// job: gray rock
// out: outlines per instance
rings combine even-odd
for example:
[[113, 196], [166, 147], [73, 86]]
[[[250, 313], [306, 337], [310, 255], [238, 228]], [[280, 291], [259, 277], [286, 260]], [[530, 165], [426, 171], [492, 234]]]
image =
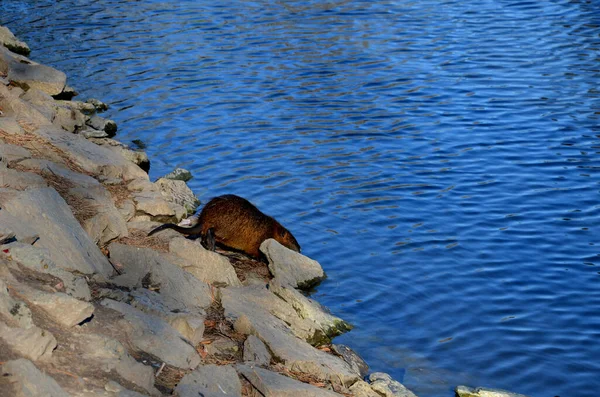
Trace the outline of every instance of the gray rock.
[[341, 357], [363, 378], [368, 374], [369, 367], [366, 362], [356, 353], [352, 349], [347, 346], [339, 344], [332, 344], [332, 350]]
[[28, 359], [35, 361], [48, 358], [57, 345], [56, 339], [50, 332], [34, 326], [27, 328], [12, 328], [0, 320], [0, 337], [12, 350]]
[[[307, 315], [307, 311], [302, 312], [282, 298], [280, 294], [285, 289], [274, 290], [273, 287], [267, 289], [262, 285], [253, 285], [240, 288], [227, 288], [221, 290], [222, 298], [223, 302], [228, 301], [231, 311], [243, 311], [236, 306], [240, 305], [244, 306], [243, 312], [248, 315], [254, 312], [266, 311], [281, 320], [288, 325], [290, 331], [298, 337], [314, 345], [318, 345], [329, 342], [330, 338], [326, 332], [331, 329], [335, 329], [337, 321], [343, 321], [330, 315], [331, 321], [325, 327]], [[316, 306], [312, 311], [318, 316], [325, 318], [326, 313], [321, 313], [317, 310], [321, 306]]]
[[162, 178], [174, 180], [180, 180], [186, 182], [193, 178], [191, 172], [185, 169], [181, 168], [176, 168], [175, 170], [164, 176]]
[[[3, 125], [6, 125], [7, 129], [3, 126], [3, 130], [9, 133], [14, 133], [21, 134], [25, 128], [28, 132], [33, 132], [41, 127], [45, 127], [52, 126], [52, 121], [28, 102], [20, 98], [19, 94], [23, 92], [22, 89], [6, 87], [0, 84], [0, 108], [2, 109], [3, 115], [0, 119]], [[15, 121], [19, 128], [14, 127]], [[0, 55], [0, 65], [1, 63], [1, 53]], [[0, 46], [0, 52], [3, 50]]]
[[56, 115], [52, 121], [55, 126], [59, 127], [68, 132], [72, 133], [80, 130], [84, 128], [85, 124], [85, 120], [86, 116], [80, 111], [74, 109], [68, 106], [54, 105], [55, 113]]
[[371, 388], [382, 396], [387, 397], [416, 397], [414, 393], [409, 390], [403, 385], [397, 381], [393, 380], [390, 375], [380, 372], [370, 374], [369, 379]]
[[30, 49], [26, 43], [17, 39], [11, 31], [6, 27], [0, 25], [0, 42], [3, 46], [16, 53], [27, 56], [30, 52]]
[[0, 158], [7, 162], [7, 164], [20, 161], [31, 157], [31, 153], [26, 149], [20, 146], [9, 144], [0, 144]]
[[94, 98], [91, 98], [86, 101], [86, 102], [94, 106], [94, 107], [98, 112], [102, 112], [108, 110], [108, 105], [105, 103], [99, 100]]
[[268, 366], [271, 360], [271, 356], [266, 346], [260, 339], [253, 335], [249, 335], [244, 344], [243, 359], [245, 362], [249, 362], [255, 365], [264, 366]]
[[104, 131], [100, 130], [98, 130], [90, 127], [86, 127], [79, 131], [79, 134], [83, 136], [88, 139], [95, 138], [106, 138], [110, 136]]
[[[351, 369], [349, 365], [339, 358], [318, 350], [303, 340], [296, 337], [286, 322], [278, 318], [270, 312], [271, 308], [264, 307], [263, 302], [269, 303], [270, 299], [265, 299], [260, 304], [256, 303], [266, 297], [263, 293], [252, 291], [248, 293], [240, 293], [245, 289], [251, 289], [256, 287], [230, 288], [221, 289], [221, 300], [224, 311], [225, 317], [234, 324], [234, 328], [239, 332], [246, 335], [254, 335], [261, 339], [269, 349], [275, 360], [280, 362], [290, 370], [312, 375], [318, 378], [327, 380], [342, 387], [347, 387], [359, 379], [358, 375]], [[285, 314], [284, 310], [279, 315]]]
[[227, 337], [217, 337], [211, 344], [205, 346], [206, 351], [211, 355], [215, 356], [219, 355], [224, 356], [232, 356], [236, 355], [239, 351], [239, 346], [237, 342]]
[[2, 365], [1, 372], [4, 380], [11, 386], [13, 390], [12, 397], [69, 397], [69, 395], [58, 385], [54, 379], [38, 370], [31, 361], [24, 359], [9, 361]]
[[312, 385], [298, 381], [271, 371], [257, 367], [248, 365], [237, 365], [237, 368], [241, 375], [249, 381], [260, 393], [266, 397], [341, 397], [342, 395], [328, 390], [322, 389]]
[[169, 201], [177, 204], [185, 208], [187, 214], [191, 214], [195, 212], [201, 202], [194, 194], [184, 181], [161, 178], [155, 182], [163, 196]]
[[374, 391], [367, 382], [363, 381], [358, 381], [350, 387], [349, 390], [351, 394], [355, 397], [381, 397], [381, 395]]
[[2, 169], [0, 172], [0, 186], [8, 189], [19, 190], [25, 190], [31, 188], [42, 188], [48, 186], [45, 180], [40, 176], [34, 173], [17, 171], [13, 169]]
[[116, 135], [117, 129], [117, 125], [115, 121], [103, 118], [96, 115], [92, 115], [86, 122], [86, 124], [94, 129], [106, 132], [109, 137]]
[[[313, 323], [314, 330], [320, 330], [319, 334], [325, 335], [328, 339], [342, 334], [351, 330], [352, 326], [348, 323], [340, 318], [330, 314], [327, 308], [325, 308], [316, 301], [308, 298], [298, 291], [290, 287], [285, 287], [275, 280], [269, 284], [271, 292], [292, 306], [298, 316], [308, 322]], [[327, 340], [317, 340], [318, 344]]]
[[24, 167], [37, 170], [47, 178], [58, 177], [64, 179], [63, 188], [74, 201], [80, 206], [88, 206], [95, 214], [82, 220], [82, 226], [94, 242], [99, 245], [105, 245], [112, 240], [129, 235], [126, 223], [115, 206], [111, 195], [105, 187], [95, 179], [87, 175], [74, 172], [63, 166], [46, 160], [30, 159], [19, 163]]
[[119, 204], [117, 208], [123, 219], [127, 222], [128, 222], [135, 216], [135, 212], [136, 210], [134, 202], [131, 200], [125, 200]]
[[62, 107], [69, 108], [73, 110], [84, 114], [89, 116], [95, 114], [97, 108], [91, 103], [78, 101], [66, 100], [55, 100], [55, 104]]
[[177, 331], [188, 340], [191, 344], [195, 346], [203, 340], [205, 328], [204, 322], [206, 317], [187, 313], [181, 313], [179, 314], [172, 314], [167, 318], [167, 322]]
[[[34, 327], [31, 311], [23, 301], [11, 297], [8, 292], [7, 286], [4, 281], [0, 277], [0, 314], [9, 319], [20, 327], [25, 329]], [[0, 276], [5, 277], [5, 274]]]
[[464, 386], [457, 386], [455, 392], [457, 397], [528, 397], [524, 395], [498, 389], [492, 389], [481, 387], [476, 388], [472, 388]]
[[105, 276], [109, 276], [113, 270], [111, 265], [98, 248], [90, 239], [74, 217], [69, 207], [66, 203], [54, 189], [46, 188], [39, 188], [16, 193], [0, 189], [0, 201], [3, 205], [0, 214], [0, 223], [8, 227], [16, 234], [17, 238], [38, 234], [40, 238], [36, 243], [36, 247], [47, 248], [49, 257], [52, 261], [67, 270], [75, 270], [85, 274], [101, 273]]
[[154, 370], [150, 367], [138, 362], [131, 357], [121, 343], [114, 339], [101, 335], [89, 334], [77, 339], [77, 350], [83, 359], [101, 366], [101, 369], [106, 372], [114, 370], [123, 378], [133, 383], [154, 395], [160, 394], [154, 387]]
[[99, 146], [82, 136], [76, 134], [72, 134], [52, 126], [43, 125], [34, 130], [33, 133], [43, 138], [48, 140], [50, 144], [61, 150], [73, 161], [79, 166], [91, 174], [114, 178], [121, 178], [128, 180], [139, 178], [148, 178], [147, 174], [139, 167], [119, 154], [105, 147]]
[[66, 294], [58, 292], [56, 293], [50, 293], [39, 290], [24, 285], [20, 285], [16, 288], [23, 297], [30, 305], [34, 305], [41, 309], [56, 322], [67, 327], [72, 327], [91, 317], [94, 311], [94, 305], [74, 298]]
[[83, 277], [79, 277], [59, 267], [53, 262], [47, 249], [18, 242], [15, 242], [2, 246], [2, 249], [8, 249], [12, 258], [21, 265], [37, 272], [49, 274], [58, 278], [63, 282], [66, 292], [75, 298], [87, 301], [91, 301], [91, 294], [86, 281]]
[[146, 397], [145, 395], [126, 389], [121, 385], [113, 381], [108, 381], [105, 386], [105, 391], [109, 392], [111, 397]]
[[324, 271], [318, 262], [285, 247], [273, 239], [268, 239], [261, 244], [260, 249], [268, 259], [269, 264], [269, 268], [274, 277], [284, 285], [289, 285], [295, 288], [310, 288], [326, 278]]
[[123, 265], [126, 274], [114, 278], [113, 283], [129, 287], [143, 287], [142, 283], [147, 283], [155, 288], [159, 289], [161, 294], [182, 304], [187, 308], [192, 310], [209, 307], [212, 301], [209, 286], [170, 262], [165, 256], [147, 248], [138, 248], [120, 244], [112, 243], [109, 248], [111, 259]]
[[56, 116], [56, 110], [57, 106], [54, 100], [50, 95], [45, 92], [38, 89], [32, 88], [20, 97], [29, 103], [45, 116], [49, 121], [53, 121]]
[[62, 72], [48, 66], [38, 64], [26, 58], [17, 55], [0, 46], [0, 69], [4, 69], [8, 71], [7, 78], [24, 89], [37, 88], [51, 95], [57, 95], [61, 93], [66, 85], [66, 75]]
[[166, 363], [181, 368], [195, 368], [200, 362], [200, 358], [194, 347], [187, 343], [181, 338], [180, 334], [164, 321], [158, 317], [146, 314], [126, 304], [108, 299], [104, 299], [101, 303], [104, 306], [120, 312], [124, 315], [124, 326], [131, 343], [139, 349], [155, 356], [162, 360]]
[[192, 274], [197, 278], [207, 283], [219, 286], [242, 286], [238, 278], [233, 267], [227, 258], [215, 252], [207, 250], [197, 241], [193, 241], [180, 237], [170, 240], [169, 247], [169, 251], [174, 254], [171, 258], [172, 262], [176, 264], [186, 271]]
[[[108, 138], [102, 138], [100, 139], [90, 139], [90, 141], [108, 149], [139, 166], [144, 171], [148, 172], [150, 168], [150, 162], [146, 153], [139, 150], [134, 150], [125, 144], [121, 142]], [[109, 127], [109, 131], [104, 130], [111, 136], [111, 130]], [[116, 125], [115, 123], [114, 131], [116, 131]]]
[[175, 390], [179, 397], [196, 397], [200, 396], [209, 397], [217, 397], [226, 396], [241, 397], [241, 384], [235, 369], [229, 365], [222, 366], [212, 365], [202, 365], [193, 372], [188, 374], [181, 379]]
[[133, 198], [136, 208], [136, 215], [146, 215], [148, 220], [153, 220], [159, 222], [171, 222], [176, 221], [176, 214], [172, 206], [164, 199], [160, 193], [156, 192], [142, 192], [138, 193], [134, 193]]
[[4, 116], [6, 117], [0, 117], [0, 129], [5, 132], [11, 135], [24, 135], [25, 132], [14, 116], [10, 117]]

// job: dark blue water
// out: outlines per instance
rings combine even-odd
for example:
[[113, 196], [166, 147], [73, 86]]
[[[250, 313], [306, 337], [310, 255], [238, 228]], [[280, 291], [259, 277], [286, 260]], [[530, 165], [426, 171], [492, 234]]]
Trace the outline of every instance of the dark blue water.
[[600, 388], [600, 1], [552, 0], [243, 1], [0, 0], [0, 21], [29, 43], [35, 59], [65, 71], [83, 98], [99, 97], [113, 106], [107, 115], [119, 122], [121, 141], [141, 139], [148, 145], [153, 179], [179, 166], [191, 169], [195, 176], [190, 185], [203, 200], [226, 192], [244, 195], [293, 231], [306, 254], [320, 261], [330, 276], [315, 295], [334, 312], [355, 324], [356, 329], [337, 340], [356, 349], [375, 370], [388, 371], [422, 397], [451, 396], [454, 385], [464, 384], [503, 388], [537, 397], [598, 397]]

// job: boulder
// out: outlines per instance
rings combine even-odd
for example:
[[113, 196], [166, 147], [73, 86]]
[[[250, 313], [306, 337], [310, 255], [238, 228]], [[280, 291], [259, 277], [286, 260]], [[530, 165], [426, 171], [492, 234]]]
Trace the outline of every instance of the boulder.
[[455, 392], [457, 397], [528, 397], [521, 394], [513, 393], [508, 391], [497, 389], [491, 389], [482, 387], [472, 388], [465, 386], [457, 386]]
[[171, 257], [172, 262], [176, 264], [186, 271], [192, 274], [197, 278], [207, 283], [219, 286], [242, 286], [233, 267], [227, 258], [215, 252], [210, 251], [206, 249], [197, 241], [193, 241], [180, 237], [171, 240], [169, 244], [169, 251], [173, 254]]
[[50, 293], [32, 288], [25, 285], [15, 286], [19, 293], [30, 305], [34, 305], [42, 310], [54, 321], [66, 327], [72, 327], [91, 317], [94, 311], [94, 305], [74, 298], [66, 294], [58, 292], [54, 293]]
[[55, 263], [65, 269], [78, 271], [84, 274], [100, 273], [107, 277], [113, 272], [112, 267], [106, 258], [88, 236], [73, 216], [71, 210], [64, 200], [53, 188], [38, 188], [27, 190], [23, 192], [12, 192], [5, 189], [0, 189], [0, 202], [2, 206], [0, 213], [0, 223], [9, 228], [16, 234], [17, 238], [38, 234], [40, 238], [36, 243], [36, 247], [46, 248], [50, 259]]
[[211, 294], [209, 286], [170, 262], [166, 256], [148, 248], [138, 248], [112, 242], [109, 246], [111, 260], [123, 266], [125, 273], [111, 280], [116, 284], [132, 288], [137, 287], [149, 286], [160, 291], [160, 294], [176, 301], [193, 311], [199, 308], [206, 308], [212, 303]]
[[35, 361], [48, 358], [57, 345], [57, 341], [51, 333], [36, 326], [28, 328], [12, 328], [0, 320], [0, 338], [15, 352], [30, 360]]
[[[115, 136], [117, 131], [117, 125], [115, 121], [101, 117], [96, 115], [91, 115], [86, 122], [86, 124], [96, 130], [104, 131], [109, 137]], [[147, 161], [147, 156], [146, 159]]]
[[86, 102], [87, 103], [93, 105], [96, 110], [96, 111], [101, 112], [108, 110], [108, 105], [105, 103], [97, 99], [93, 98], [89, 98]]
[[178, 180], [186, 182], [193, 178], [191, 172], [185, 169], [181, 168], [177, 168], [174, 170], [161, 178], [173, 180]]
[[416, 397], [416, 395], [409, 390], [403, 385], [397, 381], [393, 380], [390, 375], [380, 372], [370, 374], [369, 379], [371, 388], [382, 396], [387, 397]]
[[0, 43], [5, 47], [14, 52], [18, 54], [24, 55], [26, 56], [30, 54], [30, 49], [26, 43], [17, 39], [11, 31], [6, 27], [0, 25]]
[[15, 397], [70, 397], [58, 384], [54, 379], [37, 369], [31, 361], [24, 359], [19, 359], [4, 363], [0, 368], [5, 384], [12, 389], [12, 393], [7, 394]]
[[8, 164], [15, 163], [25, 159], [31, 158], [31, 153], [26, 149], [20, 146], [9, 144], [0, 144], [0, 158]]
[[326, 276], [321, 266], [318, 262], [285, 247], [273, 239], [268, 239], [261, 244], [260, 249], [268, 259], [269, 264], [269, 268], [275, 279], [284, 285], [289, 285], [295, 288], [307, 289], [321, 282]]
[[265, 366], [269, 365], [271, 360], [271, 355], [265, 345], [260, 339], [253, 335], [249, 335], [244, 343], [243, 348], [243, 359], [244, 361], [254, 365]]
[[[31, 311], [24, 302], [9, 295], [6, 283], [0, 277], [0, 315], [2, 315], [21, 328], [26, 329], [34, 327]], [[2, 278], [6, 277], [3, 273]]]
[[[228, 301], [230, 312], [243, 312], [248, 315], [257, 312], [266, 312], [283, 321], [294, 335], [314, 345], [318, 345], [329, 342], [331, 336], [340, 334], [339, 329], [344, 328], [341, 324], [346, 324], [340, 319], [319, 311], [320, 305], [307, 310], [308, 301], [304, 307], [298, 305], [294, 306], [281, 297], [280, 292], [286, 292], [281, 286], [278, 290], [268, 289], [263, 285], [246, 286], [239, 288], [221, 288], [222, 302]], [[316, 322], [315, 318], [323, 322]], [[310, 317], [313, 312], [315, 317]], [[239, 305], [245, 308], [237, 307]]]
[[90, 334], [83, 335], [75, 340], [77, 350], [85, 361], [99, 365], [103, 371], [108, 372], [113, 370], [123, 378], [146, 390], [149, 393], [155, 395], [160, 394], [154, 387], [154, 372], [152, 368], [136, 361], [128, 354], [124, 346], [116, 340], [102, 335]]
[[319, 388], [310, 384], [304, 383], [265, 369], [249, 365], [237, 365], [237, 369], [252, 385], [256, 389], [263, 395], [269, 397], [341, 397], [342, 395], [331, 391]]
[[183, 377], [175, 389], [175, 391], [179, 397], [196, 397], [200, 396], [209, 397], [219, 397], [223, 396], [240, 397], [242, 396], [240, 380], [235, 369], [229, 365], [220, 366], [214, 365], [202, 365], [192, 372]]
[[[90, 141], [98, 145], [106, 148], [137, 165], [146, 172], [148, 172], [150, 168], [150, 162], [146, 153], [139, 150], [134, 150], [125, 144], [121, 142], [108, 138], [101, 138], [97, 139], [91, 139]], [[110, 130], [102, 129], [110, 135], [112, 134], [108, 131], [113, 131], [112, 127], [104, 127]], [[101, 129], [94, 126], [99, 124], [97, 123], [92, 125], [92, 127], [96, 129]], [[116, 124], [114, 125], [114, 131], [116, 131]]]
[[367, 382], [361, 380], [352, 385], [349, 389], [353, 397], [381, 397], [381, 395], [373, 390]]
[[[342, 387], [347, 387], [359, 379], [359, 375], [352, 370], [349, 365], [339, 358], [319, 350], [295, 336], [288, 323], [272, 314], [271, 310], [277, 308], [272, 299], [267, 297], [263, 291], [252, 291], [253, 287], [234, 288], [230, 287], [221, 289], [221, 300], [225, 317], [234, 324], [236, 331], [246, 335], [255, 335], [268, 347], [275, 360], [280, 362], [289, 370], [312, 375], [319, 379], [327, 380]], [[286, 308], [276, 315], [289, 315], [288, 319], [294, 319]], [[285, 307], [286, 303], [282, 301], [283, 305], [280, 309]]]
[[334, 353], [335, 353], [344, 359], [350, 366], [352, 368], [358, 373], [363, 379], [368, 373], [369, 368], [366, 362], [355, 352], [347, 346], [339, 344], [333, 344], [331, 347]]
[[103, 299], [101, 304], [106, 307], [117, 311], [124, 314], [123, 325], [130, 340], [133, 345], [140, 350], [151, 354], [170, 365], [185, 369], [194, 369], [200, 362], [200, 358], [194, 347], [184, 341], [179, 334], [171, 326], [161, 319], [155, 316], [146, 314], [138, 310], [127, 304], [108, 299]]
[[184, 181], [161, 178], [155, 182], [161, 193], [166, 200], [179, 205], [185, 208], [187, 214], [193, 214], [199, 206], [200, 201], [194, 194]]
[[9, 189], [22, 191], [31, 188], [43, 188], [48, 186], [45, 180], [40, 176], [36, 174], [28, 172], [22, 172], [5, 168], [0, 170], [0, 186]]
[[75, 298], [87, 301], [91, 301], [91, 295], [90, 290], [85, 279], [63, 269], [57, 266], [51, 258], [48, 249], [18, 242], [14, 242], [0, 247], [4, 250], [8, 250], [13, 260], [25, 267], [40, 273], [44, 273], [49, 274], [60, 279], [64, 285], [66, 293]]
[[62, 72], [48, 66], [38, 64], [24, 57], [12, 53], [4, 47], [0, 47], [0, 70], [5, 72], [9, 80], [26, 90], [32, 88], [40, 89], [50, 95], [57, 95], [61, 93], [66, 85], [66, 75]]

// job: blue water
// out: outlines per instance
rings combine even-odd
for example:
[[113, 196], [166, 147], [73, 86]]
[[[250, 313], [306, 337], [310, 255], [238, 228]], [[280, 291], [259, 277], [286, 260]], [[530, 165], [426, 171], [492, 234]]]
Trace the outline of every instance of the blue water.
[[422, 397], [450, 396], [456, 384], [504, 388], [536, 397], [597, 397], [600, 393], [600, 149], [600, 1], [437, 0], [251, 1], [1, 0], [0, 20], [31, 45], [34, 59], [64, 70], [82, 98], [97, 97], [112, 105], [107, 116], [118, 121], [121, 141], [144, 140], [152, 163], [152, 179], [180, 166], [190, 169], [196, 177], [189, 184], [203, 201], [222, 193], [243, 195], [287, 226], [301, 243], [304, 253], [320, 261], [330, 278], [317, 289], [316, 298], [357, 327], [337, 340], [357, 350], [375, 370], [387, 371]]

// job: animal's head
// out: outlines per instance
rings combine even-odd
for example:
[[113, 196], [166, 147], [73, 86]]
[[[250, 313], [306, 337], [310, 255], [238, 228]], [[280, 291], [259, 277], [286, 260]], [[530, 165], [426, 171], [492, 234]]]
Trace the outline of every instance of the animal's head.
[[300, 246], [294, 236], [284, 227], [278, 223], [275, 226], [275, 240], [282, 244], [284, 246], [296, 252], [300, 252]]

